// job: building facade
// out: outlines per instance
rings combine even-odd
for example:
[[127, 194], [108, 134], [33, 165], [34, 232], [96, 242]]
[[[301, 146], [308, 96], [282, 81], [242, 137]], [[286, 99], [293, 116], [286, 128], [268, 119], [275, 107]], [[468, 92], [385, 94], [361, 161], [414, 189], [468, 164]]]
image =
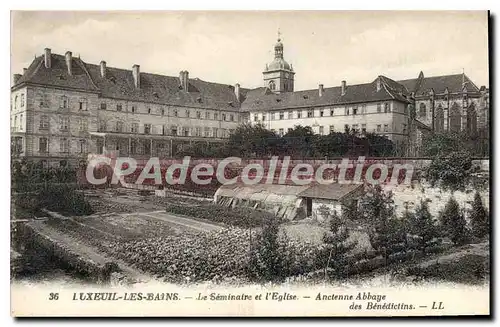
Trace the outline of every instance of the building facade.
[[68, 52], [64, 55], [52, 54], [50, 49], [45, 49], [44, 54], [35, 58], [22, 75], [15, 73], [11, 93], [11, 128], [13, 156], [63, 164], [79, 159], [84, 160], [89, 153], [111, 153], [122, 156], [148, 156], [172, 157], [185, 146], [211, 146], [225, 141], [241, 122], [260, 124], [282, 136], [296, 125], [309, 126], [319, 135], [334, 132], [354, 131], [360, 135], [369, 132], [384, 135], [410, 155], [418, 154], [418, 147], [424, 133], [432, 131], [467, 131], [472, 133], [487, 128], [489, 123], [489, 91], [484, 87], [478, 88], [465, 74], [425, 77], [422, 72], [414, 79], [395, 81], [385, 76], [377, 76], [373, 81], [363, 84], [350, 85], [344, 80], [339, 86], [326, 88], [321, 84], [314, 90], [294, 91], [295, 73], [291, 64], [284, 60], [284, 45], [279, 38], [274, 47], [274, 58], [263, 71], [264, 86], [256, 89], [244, 89], [238, 84], [232, 85], [213, 83], [190, 77], [188, 71], [181, 71], [178, 77], [174, 77], [141, 72], [138, 64], [130, 70], [108, 67], [105, 61], [95, 64], [87, 63]]

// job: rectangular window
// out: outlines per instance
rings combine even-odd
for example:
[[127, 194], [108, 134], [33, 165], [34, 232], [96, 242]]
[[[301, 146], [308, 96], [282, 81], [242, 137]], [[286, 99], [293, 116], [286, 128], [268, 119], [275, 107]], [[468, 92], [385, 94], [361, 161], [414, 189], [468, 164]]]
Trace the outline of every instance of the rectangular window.
[[334, 116], [334, 109], [330, 109], [330, 116]]
[[201, 112], [199, 111], [196, 112], [196, 117], [197, 119], [201, 119]]
[[117, 121], [116, 124], [116, 132], [121, 132], [119, 133], [123, 132], [123, 122], [119, 121]]
[[21, 94], [21, 107], [24, 107], [25, 105], [25, 95], [23, 94]]
[[105, 103], [101, 103], [100, 108], [102, 110], [106, 110], [107, 108], [107, 104]]
[[320, 126], [319, 129], [319, 133], [320, 135], [324, 135], [324, 126]]
[[151, 132], [151, 124], [144, 124], [144, 134], [150, 134]]
[[254, 120], [255, 122], [258, 121], [258, 116], [256, 113], [254, 116]]
[[226, 121], [226, 114], [222, 114], [222, 121]]
[[205, 119], [210, 119], [210, 112], [207, 111], [205, 114]]
[[20, 129], [22, 132], [23, 128], [23, 114], [21, 114], [20, 117]]
[[262, 121], [265, 121], [266, 119], [266, 114], [263, 114], [262, 117]]
[[209, 127], [205, 127], [204, 130], [204, 137], [210, 137], [210, 129]]
[[42, 115], [40, 118], [40, 122], [39, 129], [44, 130], [48, 130], [49, 128], [49, 117], [45, 115]]
[[386, 113], [390, 112], [390, 107], [389, 103], [385, 102], [387, 103], [384, 103], [384, 113]]
[[230, 121], [234, 121], [234, 115], [232, 114], [230, 114]]
[[407, 132], [407, 124], [403, 124], [403, 134], [406, 134]]
[[60, 120], [60, 130], [67, 131], [69, 128], [69, 117], [61, 117]]
[[288, 111], [287, 116], [288, 119], [293, 119], [293, 111]]
[[353, 124], [352, 126], [352, 130], [355, 132], [359, 131], [358, 130], [358, 124]]
[[87, 153], [87, 141], [85, 139], [81, 139], [80, 141], [79, 139], [79, 153]]
[[314, 110], [308, 110], [307, 113], [307, 117], [310, 118], [314, 117]]
[[379, 102], [377, 105], [377, 113], [381, 113], [381, 105]]
[[99, 123], [99, 131], [101, 132], [105, 132], [107, 129], [107, 125], [106, 121], [102, 121], [102, 119]]
[[178, 116], [178, 110], [177, 109], [173, 109], [173, 116], [176, 117]]
[[361, 132], [364, 134], [366, 134], [366, 124], [362, 124], [361, 127]]
[[201, 129], [200, 127], [196, 127], [195, 130], [195, 136], [201, 136]]
[[116, 107], [117, 112], [118, 111], [122, 111], [122, 104], [117, 104]]
[[87, 119], [80, 119], [79, 124], [79, 131], [84, 132], [86, 132], [88, 128], [88, 123]]
[[323, 117], [324, 115], [324, 110], [320, 110], [320, 117]]
[[190, 111], [186, 109], [185, 112], [185, 116], [189, 118], [190, 116]]
[[134, 133], [138, 133], [138, 129], [139, 129], [138, 123], [132, 123], [131, 126], [131, 132]]
[[381, 132], [381, 125], [377, 125], [376, 130], [377, 132]]
[[335, 132], [334, 125], [330, 125], [329, 130], [330, 134], [331, 134]]
[[357, 106], [353, 106], [353, 115], [357, 115], [358, 113], [358, 107]]
[[214, 120], [218, 120], [219, 118], [218, 117], [218, 113], [214, 113]]
[[302, 115], [302, 111], [297, 111], [297, 118], [299, 118], [300, 119]]
[[350, 115], [350, 108], [346, 106], [345, 109], [345, 111], [346, 115]]
[[177, 126], [176, 125], [172, 125], [171, 128], [170, 134], [176, 136], [178, 132]]
[[60, 152], [63, 153], [68, 153], [69, 151], [69, 140], [65, 138], [62, 138], [60, 141]]
[[279, 135], [282, 136], [284, 135], [284, 130], [285, 129], [281, 128], [279, 130]]
[[384, 124], [384, 132], [388, 132], [389, 130], [388, 124]]
[[47, 153], [48, 151], [48, 142], [47, 138], [43, 137], [42, 136], [39, 140], [39, 152], [42, 153]]
[[279, 112], [279, 119], [282, 120], [284, 119], [284, 112]]
[[212, 136], [214, 137], [218, 137], [218, 129], [215, 127], [213, 127], [212, 130]]
[[189, 127], [183, 127], [183, 136], [189, 136], [190, 132]]
[[131, 112], [134, 113], [136, 112], [136, 107], [134, 106], [131, 107]]

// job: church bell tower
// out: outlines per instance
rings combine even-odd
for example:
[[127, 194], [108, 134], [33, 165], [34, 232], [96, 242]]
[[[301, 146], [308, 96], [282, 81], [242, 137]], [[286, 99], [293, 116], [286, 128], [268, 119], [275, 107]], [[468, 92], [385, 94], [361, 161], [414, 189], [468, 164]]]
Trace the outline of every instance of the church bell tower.
[[277, 42], [274, 47], [274, 51], [275, 55], [274, 59], [271, 63], [267, 64], [265, 69], [263, 73], [264, 85], [266, 87], [273, 92], [277, 93], [290, 92], [294, 92], [294, 74], [293, 67], [284, 60], [283, 55], [283, 44], [281, 41], [280, 33], [278, 31], [278, 37]]

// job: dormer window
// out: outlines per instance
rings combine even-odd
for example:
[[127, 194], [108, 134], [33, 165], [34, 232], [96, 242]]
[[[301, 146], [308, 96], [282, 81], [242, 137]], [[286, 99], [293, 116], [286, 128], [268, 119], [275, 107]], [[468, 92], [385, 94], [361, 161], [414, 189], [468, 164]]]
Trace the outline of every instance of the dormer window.
[[197, 97], [197, 99], [196, 99], [198, 103], [201, 103], [202, 102], [202, 98], [201, 97]]
[[156, 98], [159, 98], [159, 96], [157, 92], [153, 92], [153, 96]]
[[281, 100], [282, 99], [278, 98], [277, 97], [276, 102], [281, 102]]
[[304, 95], [303, 97], [304, 99], [308, 99], [309, 98], [308, 95]]
[[114, 77], [110, 77], [110, 81], [113, 83], [116, 83], [116, 78]]

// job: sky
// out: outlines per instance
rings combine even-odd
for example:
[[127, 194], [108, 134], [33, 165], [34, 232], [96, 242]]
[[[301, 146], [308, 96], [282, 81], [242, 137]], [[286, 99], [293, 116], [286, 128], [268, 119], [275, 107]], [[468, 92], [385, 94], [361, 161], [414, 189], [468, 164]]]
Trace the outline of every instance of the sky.
[[341, 11], [227, 12], [204, 12], [146, 11], [142, 12], [28, 11], [16, 11], [11, 14], [11, 73], [22, 73], [23, 67], [28, 67], [35, 55], [40, 56], [47, 46], [54, 53], [64, 54], [68, 50], [86, 62], [97, 64], [104, 59], [108, 66], [129, 69], [135, 64], [139, 64], [143, 72], [178, 76], [181, 70], [188, 70], [190, 78], [198, 77], [203, 80], [251, 88], [263, 86], [262, 71], [274, 57], [274, 47], [279, 29], [284, 47], [284, 57], [295, 69], [295, 90], [312, 89], [323, 83], [325, 87], [339, 86], [343, 79], [349, 84], [369, 83], [381, 74], [396, 80], [417, 77], [421, 70], [425, 76], [466, 73], [477, 86], [488, 85], [488, 30], [487, 11], [438, 12]]

